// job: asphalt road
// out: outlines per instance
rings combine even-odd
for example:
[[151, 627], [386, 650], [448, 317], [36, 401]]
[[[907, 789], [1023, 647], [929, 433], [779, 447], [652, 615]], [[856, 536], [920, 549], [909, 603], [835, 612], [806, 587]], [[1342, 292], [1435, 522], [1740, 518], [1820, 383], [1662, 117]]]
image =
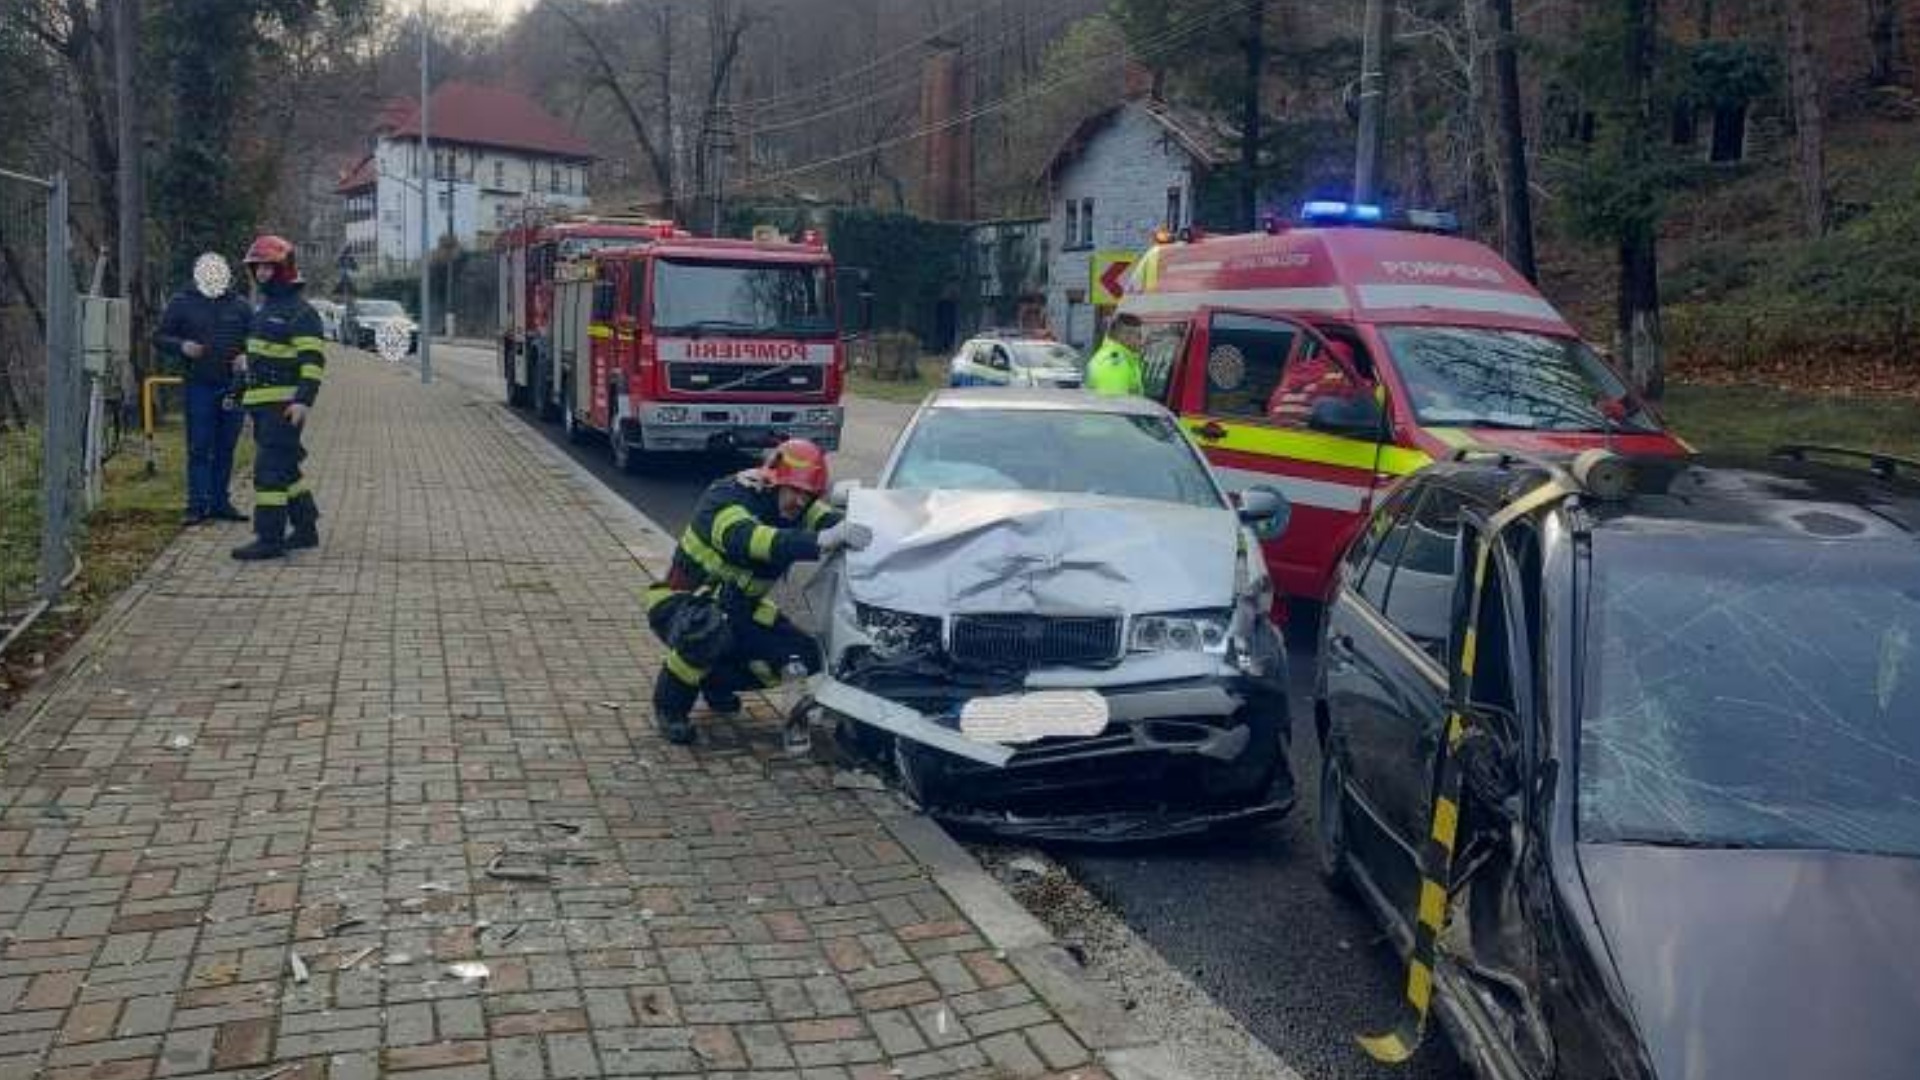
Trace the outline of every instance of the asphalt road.
[[[1324, 889], [1313, 866], [1313, 838], [1318, 766], [1310, 724], [1311, 640], [1292, 648], [1298, 805], [1287, 821], [1248, 836], [1119, 852], [1060, 850], [1053, 855], [1139, 934], [1308, 1080], [1467, 1080], [1468, 1074], [1437, 1031], [1414, 1061], [1402, 1066], [1379, 1066], [1358, 1050], [1355, 1035], [1386, 1029], [1399, 1015], [1404, 968], [1365, 914]], [[569, 445], [557, 425], [538, 425], [545, 435], [671, 533], [683, 528], [705, 484], [742, 464], [736, 459], [689, 458], [637, 477], [617, 472], [602, 444]], [[834, 458], [835, 477], [874, 478], [911, 408], [899, 404], [849, 398], [845, 446]], [[501, 387], [492, 350], [443, 344], [434, 349], [435, 374], [499, 399]]]

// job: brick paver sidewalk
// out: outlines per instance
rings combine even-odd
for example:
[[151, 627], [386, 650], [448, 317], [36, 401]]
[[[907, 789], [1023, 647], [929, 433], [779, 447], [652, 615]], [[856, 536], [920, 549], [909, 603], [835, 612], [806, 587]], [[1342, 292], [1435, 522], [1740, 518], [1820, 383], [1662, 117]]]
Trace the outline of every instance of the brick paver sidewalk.
[[240, 567], [225, 556], [244, 530], [196, 530], [178, 541], [89, 642], [90, 653], [40, 700], [12, 714], [0, 814], [0, 1078], [142, 1080], [150, 1076], [487, 1078], [686, 1076], [856, 1080], [896, 1076], [1100, 1076], [1080, 1043], [865, 803], [833, 788], [824, 769], [782, 763], [771, 717], [725, 729], [692, 753], [656, 740], [644, 709], [659, 653], [642, 628], [637, 596], [646, 578], [571, 474], [457, 389], [419, 387], [408, 373], [344, 355], [332, 368], [311, 436], [325, 547], [278, 564]]

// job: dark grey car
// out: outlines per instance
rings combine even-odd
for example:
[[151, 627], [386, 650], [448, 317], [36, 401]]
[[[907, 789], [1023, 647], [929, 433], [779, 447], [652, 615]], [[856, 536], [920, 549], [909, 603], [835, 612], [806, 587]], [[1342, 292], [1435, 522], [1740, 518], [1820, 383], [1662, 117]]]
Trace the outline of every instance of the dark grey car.
[[[1324, 871], [1364, 899], [1413, 959], [1428, 958], [1434, 1006], [1464, 1055], [1487, 1077], [1736, 1080], [1762, 1076], [1868, 1080], [1914, 1075], [1920, 1036], [1920, 828], [1920, 490], [1912, 464], [1870, 456], [1798, 452], [1748, 463], [1636, 463], [1632, 493], [1604, 500], [1555, 469], [1507, 459], [1436, 465], [1396, 490], [1348, 555], [1325, 620], [1315, 710], [1324, 763], [1320, 833]], [[1473, 569], [1480, 540], [1499, 526], [1475, 623]]]

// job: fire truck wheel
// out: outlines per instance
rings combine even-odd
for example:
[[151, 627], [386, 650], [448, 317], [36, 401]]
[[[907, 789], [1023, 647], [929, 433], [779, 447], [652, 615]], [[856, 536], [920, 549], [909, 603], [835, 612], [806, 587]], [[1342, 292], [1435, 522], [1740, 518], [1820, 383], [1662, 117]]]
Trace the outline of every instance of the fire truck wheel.
[[551, 393], [551, 373], [542, 352], [535, 350], [530, 361], [531, 382], [530, 393], [536, 415], [540, 420], [549, 422], [561, 420], [561, 412]]
[[581, 424], [571, 404], [572, 396], [568, 391], [561, 406], [561, 420], [563, 431], [568, 442], [576, 445], [585, 441], [586, 427]]

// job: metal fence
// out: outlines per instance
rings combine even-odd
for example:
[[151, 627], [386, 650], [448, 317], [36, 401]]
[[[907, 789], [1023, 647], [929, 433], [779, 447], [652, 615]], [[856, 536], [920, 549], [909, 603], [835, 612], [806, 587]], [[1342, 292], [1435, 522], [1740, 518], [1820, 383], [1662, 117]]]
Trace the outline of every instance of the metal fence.
[[65, 177], [40, 178], [0, 168], [0, 650], [53, 603], [77, 565], [75, 538], [82, 519], [87, 450], [88, 402], [76, 321], [78, 300], [74, 283]]

